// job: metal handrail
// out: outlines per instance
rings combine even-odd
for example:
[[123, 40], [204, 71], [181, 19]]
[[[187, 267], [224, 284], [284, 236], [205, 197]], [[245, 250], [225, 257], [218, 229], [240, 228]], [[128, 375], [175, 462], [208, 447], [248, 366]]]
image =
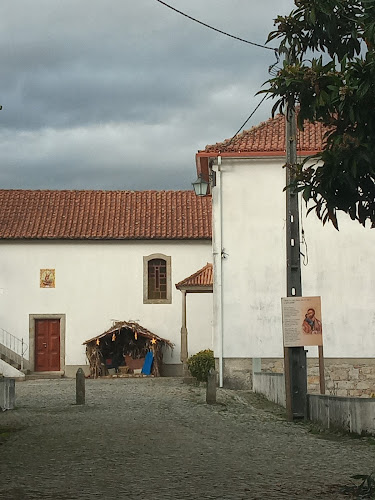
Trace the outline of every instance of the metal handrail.
[[28, 349], [28, 345], [22, 338], [20, 339], [4, 329], [0, 327], [0, 342], [7, 350], [11, 351], [17, 355], [21, 357], [21, 371], [24, 367], [24, 356]]

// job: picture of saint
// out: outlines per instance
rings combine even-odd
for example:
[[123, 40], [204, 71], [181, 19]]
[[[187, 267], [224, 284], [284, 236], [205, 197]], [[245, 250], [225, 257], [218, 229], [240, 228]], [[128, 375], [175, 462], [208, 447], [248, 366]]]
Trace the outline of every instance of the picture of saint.
[[41, 269], [40, 272], [40, 287], [43, 288], [55, 288], [55, 269]]
[[282, 305], [283, 337], [285, 347], [319, 346], [323, 346], [322, 323], [321, 296], [313, 297], [286, 297], [281, 299]]
[[305, 318], [302, 324], [302, 328], [304, 333], [307, 334], [322, 334], [322, 324], [320, 320], [315, 317], [315, 309], [313, 308], [309, 308], [305, 314]]

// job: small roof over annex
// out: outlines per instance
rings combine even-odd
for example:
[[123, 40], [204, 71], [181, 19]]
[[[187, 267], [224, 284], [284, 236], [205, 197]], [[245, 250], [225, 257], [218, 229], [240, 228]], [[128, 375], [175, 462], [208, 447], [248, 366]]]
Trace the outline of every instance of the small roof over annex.
[[159, 240], [211, 240], [211, 197], [197, 197], [192, 191], [124, 191], [64, 190], [0, 190], [0, 239], [57, 240]]
[[211, 263], [207, 263], [205, 266], [194, 273], [190, 276], [181, 281], [175, 285], [177, 289], [181, 290], [185, 290], [187, 292], [212, 292], [213, 288], [213, 266]]
[[181, 354], [180, 358], [183, 365], [183, 373], [185, 377], [188, 372], [187, 366], [188, 354], [188, 342], [187, 319], [187, 293], [213, 293], [213, 266], [211, 263], [207, 263], [204, 267], [200, 269], [188, 277], [176, 284], [176, 288], [180, 290], [182, 294], [182, 315], [181, 338]]

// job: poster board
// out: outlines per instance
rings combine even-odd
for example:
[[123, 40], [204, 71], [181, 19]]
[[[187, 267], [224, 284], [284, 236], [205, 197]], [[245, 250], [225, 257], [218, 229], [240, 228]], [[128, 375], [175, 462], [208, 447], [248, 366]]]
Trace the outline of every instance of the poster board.
[[322, 333], [321, 297], [288, 297], [281, 299], [282, 311], [282, 319], [284, 347], [323, 346]]

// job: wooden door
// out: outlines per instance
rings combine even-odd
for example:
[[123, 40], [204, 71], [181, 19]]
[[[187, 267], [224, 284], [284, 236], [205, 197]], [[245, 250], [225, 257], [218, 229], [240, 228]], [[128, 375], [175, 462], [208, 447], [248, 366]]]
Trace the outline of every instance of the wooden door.
[[35, 371], [60, 371], [60, 319], [35, 319]]

